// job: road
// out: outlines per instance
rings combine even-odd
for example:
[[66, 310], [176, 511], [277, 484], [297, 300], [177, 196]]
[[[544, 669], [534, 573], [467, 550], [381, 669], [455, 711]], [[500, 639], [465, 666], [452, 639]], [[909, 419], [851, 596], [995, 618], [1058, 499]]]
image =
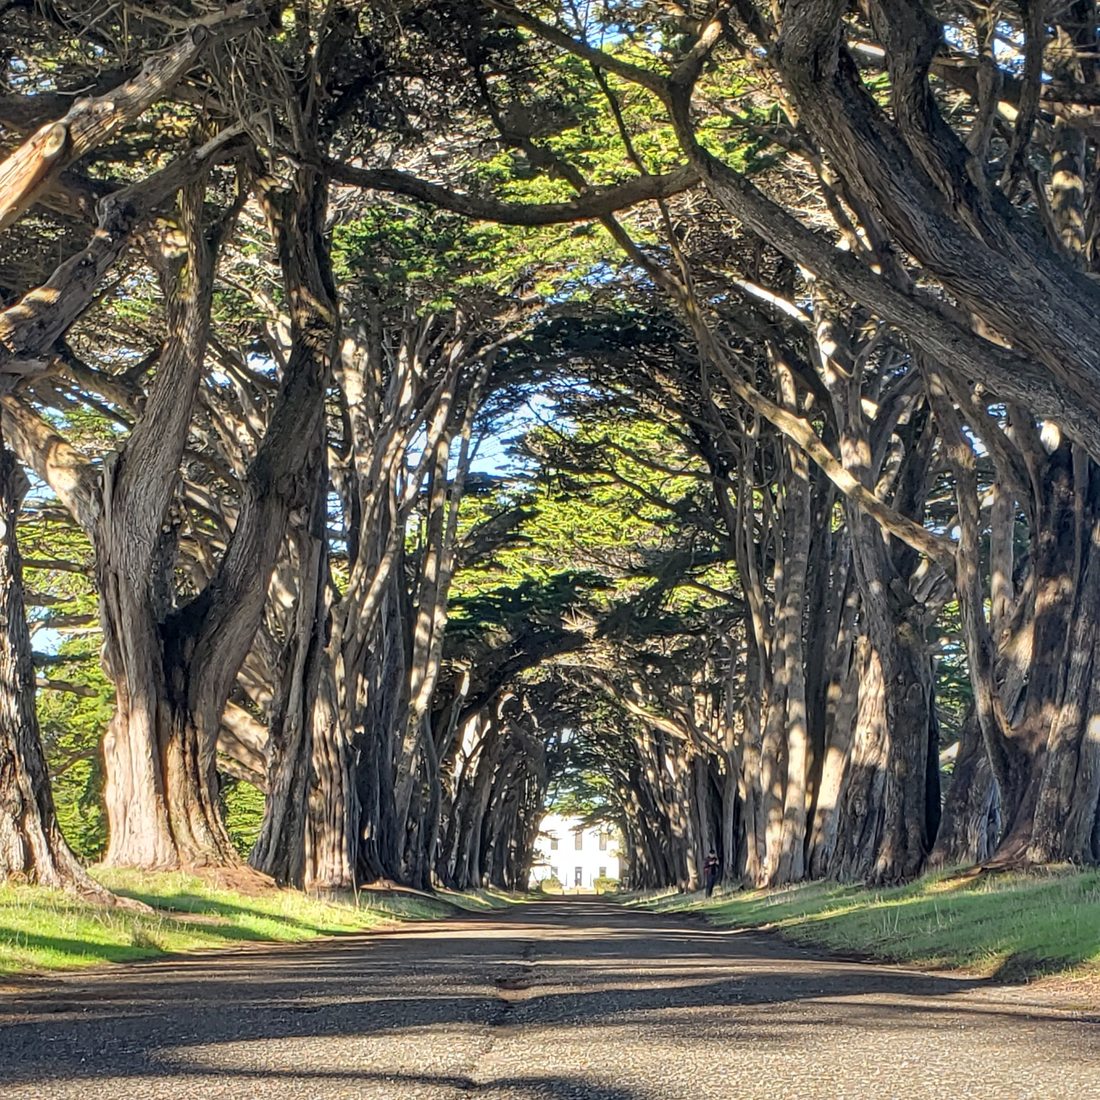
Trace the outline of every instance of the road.
[[1059, 1012], [1033, 992], [891, 967], [821, 959], [764, 934], [711, 929], [692, 919], [647, 914], [589, 900], [521, 905], [507, 911], [297, 947], [267, 947], [39, 980], [0, 993], [0, 1096], [5, 1100], [206, 1100], [334, 1100], [338, 1098], [527, 1100], [832, 1100], [839, 1098], [1100, 1098], [1100, 1021]]

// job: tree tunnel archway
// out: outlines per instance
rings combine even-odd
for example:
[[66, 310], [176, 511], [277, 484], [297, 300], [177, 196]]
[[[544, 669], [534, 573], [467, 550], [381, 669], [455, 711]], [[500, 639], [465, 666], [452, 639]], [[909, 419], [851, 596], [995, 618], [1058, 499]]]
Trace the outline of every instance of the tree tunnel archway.
[[[151, 868], [252, 865], [280, 882], [339, 892], [381, 879], [430, 886], [521, 885], [550, 777], [584, 769], [608, 781], [637, 886], [696, 886], [703, 852], [717, 847], [725, 879], [769, 886], [815, 877], [894, 882], [936, 866], [1100, 861], [1100, 698], [1095, 673], [1100, 634], [1100, 250], [1094, 5], [1072, 2], [1040, 21], [1026, 5], [1004, 5], [995, 21], [968, 5], [739, 3], [699, 18], [661, 3], [574, 17], [505, 3], [401, 4], [397, 20], [362, 0], [242, 5], [197, 14], [194, 4], [14, 4], [0, 68], [0, 364], [3, 443], [36, 479], [21, 516], [28, 581], [7, 569], [5, 607], [28, 605], [41, 652], [8, 632], [5, 711], [27, 717], [35, 681], [62, 827], [83, 855]], [[24, 788], [42, 770], [28, 722], [0, 757], [0, 832], [11, 868], [46, 843], [42, 866], [69, 867], [48, 799]], [[240, 790], [264, 804], [249, 844], [234, 817]]]

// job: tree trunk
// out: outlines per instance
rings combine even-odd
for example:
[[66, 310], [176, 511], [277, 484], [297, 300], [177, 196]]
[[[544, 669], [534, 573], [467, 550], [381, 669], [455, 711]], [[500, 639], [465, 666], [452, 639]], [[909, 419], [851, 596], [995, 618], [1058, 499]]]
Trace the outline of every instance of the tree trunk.
[[952, 779], [945, 798], [941, 823], [929, 862], [930, 867], [937, 868], [975, 865], [986, 861], [993, 851], [1000, 833], [1000, 818], [997, 791], [976, 715], [971, 709], [964, 720], [957, 754], [955, 758]]
[[[326, 655], [312, 714], [312, 750], [303, 885], [307, 890], [331, 892], [353, 889], [362, 881], [360, 844], [368, 839], [356, 779], [357, 759], [347, 727], [347, 718], [339, 703], [339, 693], [333, 679], [333, 666]], [[385, 877], [381, 872], [370, 879]]]
[[173, 582], [178, 521], [169, 514], [207, 345], [217, 250], [211, 244], [203, 217], [204, 183], [184, 190], [180, 203], [180, 221], [186, 240], [186, 251], [165, 251], [158, 259], [166, 306], [167, 340], [160, 367], [144, 413], [119, 454], [106, 461], [101, 478], [101, 510], [93, 529], [105, 665], [116, 687], [116, 708], [105, 737], [105, 801], [110, 830], [106, 863], [159, 869], [192, 864], [237, 862], [237, 856], [221, 821], [215, 762], [216, 734], [199, 728], [188, 705], [188, 632], [167, 621], [173, 609]]
[[733, 883], [737, 880], [740, 861], [738, 850], [738, 836], [741, 805], [738, 795], [738, 774], [736, 760], [732, 753], [727, 755], [723, 762], [721, 812], [719, 843], [722, 863], [722, 882]]
[[170, 596], [176, 532], [165, 520], [178, 471], [197, 378], [205, 359], [215, 253], [200, 222], [202, 192], [188, 195], [188, 262], [172, 272], [178, 292], [169, 299], [169, 346], [148, 407], [118, 460], [104, 471], [103, 513], [95, 531], [106, 661], [117, 686], [117, 708], [105, 741], [108, 769], [105, 797], [111, 826], [107, 863], [152, 868], [240, 863], [221, 819], [216, 767], [216, 744], [223, 710], [263, 614], [269, 580], [281, 550], [290, 508], [307, 506], [316, 483], [309, 456], [319, 454], [325, 388], [338, 333], [334, 294], [323, 235], [325, 192], [312, 170], [302, 169], [294, 192], [266, 194], [290, 308], [292, 346], [267, 428], [243, 484], [239, 515], [227, 549], [207, 586], [185, 606], [172, 608]]
[[1030, 862], [1069, 861], [1091, 863], [1100, 862], [1100, 848], [1096, 847], [1100, 822], [1100, 686], [1096, 656], [1100, 641], [1100, 502], [1100, 467], [1086, 459], [1077, 474], [1086, 482], [1074, 503], [1079, 533], [1078, 576], [1067, 634], [1059, 704], [1047, 742], [1027, 857]]
[[355, 775], [361, 810], [357, 861], [359, 880], [398, 879], [401, 875], [400, 859], [403, 847], [395, 800], [395, 737], [404, 708], [407, 685], [407, 638], [401, 603], [408, 598], [403, 589], [403, 570], [395, 569], [388, 580], [388, 590], [369, 644], [369, 656], [360, 673], [360, 702], [346, 704], [353, 707], [351, 728], [355, 730]]
[[[1018, 646], [1015, 655], [1003, 650], [1002, 659], [1021, 664], [1022, 702], [1007, 717], [998, 740], [990, 746], [1006, 829], [992, 858], [999, 865], [1035, 860], [1092, 858], [1091, 818], [1096, 814], [1094, 727], [1098, 711], [1092, 688], [1094, 655], [1100, 628], [1100, 580], [1095, 544], [1100, 528], [1100, 475], [1093, 461], [1074, 455], [1074, 448], [1065, 442], [1040, 461], [1033, 477], [1035, 492], [1032, 539], [1032, 599], [1008, 644]], [[1007, 677], [1002, 695], [1010, 689]]]
[[859, 713], [842, 803], [843, 809], [832, 874], [843, 879], [885, 882], [906, 880], [920, 874], [934, 839], [927, 773], [933, 735], [931, 679], [923, 638], [905, 619], [895, 623], [893, 635], [884, 637], [888, 620], [881, 619], [871, 639], [869, 671], [861, 682]]
[[747, 664], [749, 690], [745, 691], [742, 706], [744, 736], [739, 757], [739, 796], [742, 807], [741, 822], [741, 875], [748, 883], [757, 884], [762, 880], [765, 850], [765, 832], [763, 826], [763, 793], [761, 789], [761, 757], [762, 747], [761, 714], [766, 696], [756, 694], [753, 689], [762, 675], [758, 651], [750, 637]]
[[[808, 788], [811, 761], [811, 752], [803, 632], [804, 609], [811, 537], [811, 503], [809, 465], [805, 455], [792, 443], [786, 446], [787, 475], [782, 504], [782, 552], [784, 556], [785, 581], [782, 604], [777, 607], [776, 650], [785, 684], [786, 735], [787, 741], [782, 833], [775, 872], [769, 884], [797, 883], [804, 877], [807, 834]], [[778, 361], [776, 368], [782, 405], [792, 411], [798, 413], [798, 401], [793, 376], [787, 364]]]
[[327, 884], [329, 867], [320, 875], [316, 851], [307, 838], [307, 823], [316, 812], [310, 788], [318, 787], [314, 731], [327, 728], [316, 720], [320, 692], [331, 689], [330, 679], [322, 680], [329, 671], [326, 648], [329, 619], [327, 542], [325, 535], [325, 502], [328, 480], [324, 462], [316, 462], [317, 476], [312, 502], [305, 513], [305, 522], [292, 533], [285, 591], [297, 591], [291, 634], [274, 672], [275, 703], [269, 717], [267, 783], [262, 828], [250, 858], [251, 865], [273, 877], [281, 885], [311, 888], [320, 881]]
[[841, 824], [843, 795], [853, 748], [853, 741], [858, 725], [859, 703], [864, 697], [861, 686], [870, 666], [870, 647], [866, 637], [861, 637], [853, 644], [851, 635], [854, 631], [855, 608], [859, 600], [853, 596], [849, 601], [844, 644], [840, 647], [842, 660], [837, 661], [837, 676], [829, 683], [836, 691], [828, 719], [826, 748], [818, 788], [809, 849], [809, 870], [812, 878], [823, 878], [831, 873]]

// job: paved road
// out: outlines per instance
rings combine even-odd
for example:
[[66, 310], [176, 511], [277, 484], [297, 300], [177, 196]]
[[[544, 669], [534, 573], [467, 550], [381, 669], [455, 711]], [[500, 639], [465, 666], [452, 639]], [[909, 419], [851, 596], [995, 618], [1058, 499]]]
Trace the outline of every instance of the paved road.
[[818, 959], [765, 935], [714, 930], [688, 919], [650, 915], [584, 900], [519, 906], [507, 912], [294, 948], [281, 947], [131, 966], [108, 972], [54, 978], [0, 995], [0, 1096], [5, 1100], [135, 1100], [412, 1098], [500, 1100], [834, 1100], [838, 1098], [1100, 1098], [1100, 1022], [1054, 1012], [1029, 992], [892, 968]]

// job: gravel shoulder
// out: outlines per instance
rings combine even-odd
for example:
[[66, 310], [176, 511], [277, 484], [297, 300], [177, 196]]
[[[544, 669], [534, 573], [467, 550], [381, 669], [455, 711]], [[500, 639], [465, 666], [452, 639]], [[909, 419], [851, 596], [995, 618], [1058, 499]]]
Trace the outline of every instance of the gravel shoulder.
[[711, 928], [694, 919], [627, 910], [588, 899], [519, 905], [508, 910], [319, 943], [137, 964], [115, 970], [47, 978], [0, 993], [0, 1092], [5, 1100], [213, 1098], [485, 1098], [489, 1100], [726, 1100], [865, 1097], [934, 1098], [973, 1095], [1052, 1099], [1100, 1096], [1100, 1017], [1028, 987], [994, 986], [976, 979], [818, 957], [770, 935]]

